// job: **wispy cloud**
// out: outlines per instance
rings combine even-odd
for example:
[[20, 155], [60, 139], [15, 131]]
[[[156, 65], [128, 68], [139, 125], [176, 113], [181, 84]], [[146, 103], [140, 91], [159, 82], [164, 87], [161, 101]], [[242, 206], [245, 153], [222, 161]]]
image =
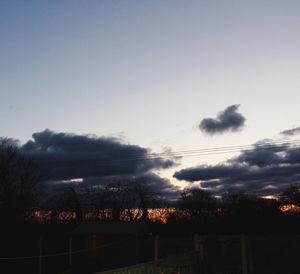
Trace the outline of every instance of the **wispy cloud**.
[[281, 135], [288, 136], [292, 136], [300, 134], [300, 127], [295, 127], [297, 128], [294, 128], [286, 130], [280, 132]]

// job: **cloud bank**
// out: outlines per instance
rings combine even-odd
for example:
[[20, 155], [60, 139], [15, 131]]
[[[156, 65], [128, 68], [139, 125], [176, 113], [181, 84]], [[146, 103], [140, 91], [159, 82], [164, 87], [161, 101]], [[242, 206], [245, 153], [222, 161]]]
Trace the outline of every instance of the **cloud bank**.
[[137, 181], [142, 178], [158, 192], [173, 194], [175, 190], [172, 184], [167, 180], [159, 177], [152, 172], [159, 169], [166, 169], [175, 165], [175, 159], [148, 158], [150, 150], [139, 146], [122, 143], [120, 139], [107, 137], [99, 137], [92, 135], [80, 135], [64, 133], [59, 133], [49, 130], [45, 131], [34, 133], [31, 140], [24, 144], [21, 148], [22, 152], [36, 159], [40, 164], [43, 169], [47, 171], [47, 180], [57, 186], [62, 186], [72, 182], [72, 180], [80, 178], [83, 184], [96, 184], [100, 185], [113, 180], [124, 180]]
[[151, 172], [138, 175], [111, 176], [107, 176], [99, 178], [86, 178], [83, 183], [90, 186], [94, 185], [98, 185], [105, 186], [114, 183], [121, 184], [144, 184], [148, 187], [151, 192], [156, 193], [158, 197], [171, 199], [175, 199], [179, 197], [181, 192], [179, 188], [171, 183], [168, 179], [160, 177], [156, 174]]
[[290, 145], [270, 146], [263, 146], [265, 141], [254, 145], [253, 149], [241, 152], [239, 156], [233, 158], [223, 163], [215, 165], [202, 165], [195, 167], [187, 168], [176, 172], [173, 176], [179, 180], [183, 180], [191, 182], [200, 182], [202, 187], [210, 189], [210, 190], [220, 194], [230, 190], [235, 190], [244, 191], [251, 194], [260, 195], [272, 195], [281, 193], [287, 186], [300, 182], [300, 147]]
[[203, 132], [209, 135], [224, 134], [222, 133], [229, 132], [234, 132], [239, 130], [244, 127], [245, 121], [245, 117], [241, 114], [237, 112], [239, 105], [232, 105], [228, 107], [223, 111], [218, 114], [216, 118], [204, 118], [201, 122], [199, 126], [199, 129]]

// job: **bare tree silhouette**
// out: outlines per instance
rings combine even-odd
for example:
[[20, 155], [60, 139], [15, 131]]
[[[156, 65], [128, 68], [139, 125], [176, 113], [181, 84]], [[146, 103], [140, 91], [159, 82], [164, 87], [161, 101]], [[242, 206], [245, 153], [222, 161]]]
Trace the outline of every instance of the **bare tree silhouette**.
[[16, 141], [6, 138], [1, 138], [0, 141], [0, 212], [1, 218], [5, 218], [6, 221], [11, 220], [21, 220], [28, 211], [33, 209], [37, 204], [40, 191], [40, 183], [43, 177], [41, 170], [37, 162], [22, 154], [19, 149]]
[[300, 206], [300, 184], [294, 184], [289, 187], [283, 192], [281, 196], [281, 200], [285, 203], [288, 203], [293, 204], [299, 206]]
[[178, 203], [180, 208], [184, 210], [185, 210], [192, 220], [209, 215], [215, 202], [214, 198], [210, 192], [199, 187], [188, 187], [183, 189], [181, 196]]

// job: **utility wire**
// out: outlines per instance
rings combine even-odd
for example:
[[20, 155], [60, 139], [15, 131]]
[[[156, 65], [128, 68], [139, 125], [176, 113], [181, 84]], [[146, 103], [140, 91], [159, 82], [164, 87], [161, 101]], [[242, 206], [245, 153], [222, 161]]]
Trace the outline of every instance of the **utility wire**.
[[174, 151], [158, 153], [151, 153], [146, 155], [150, 157], [152, 156], [157, 157], [157, 156], [174, 155], [183, 155], [187, 153], [189, 154], [190, 153], [207, 152], [231, 149], [238, 149], [240, 150], [248, 148], [256, 148], [272, 146], [285, 145], [289, 145], [298, 144], [300, 143], [300, 139], [296, 140], [286, 141], [277, 141], [260, 144], [242, 145], [233, 146], [219, 147], [210, 148], [202, 149], [190, 150]]
[[300, 145], [300, 140], [294, 140], [289, 142], [285, 141], [271, 142], [270, 143], [250, 145], [245, 145], [222, 147], [211, 148], [203, 149], [191, 150], [179, 151], [160, 153], [154, 153], [139, 157], [130, 157], [121, 159], [109, 160], [103, 160], [103, 163], [96, 164], [96, 166], [106, 166], [115, 163], [115, 164], [124, 162], [135, 161], [144, 161], [151, 160], [149, 161], [157, 160], [175, 158], [181, 158], [202, 156], [220, 154], [240, 152], [249, 152], [254, 150], [257, 151], [269, 150], [278, 149], [282, 149], [288, 146], [295, 145]]
[[[26, 256], [7, 257], [0, 257], [0, 260], [19, 260], [30, 259], [47, 258], [52, 257], [65, 256], [70, 254], [71, 253], [68, 251], [66, 252], [57, 253], [42, 255], [41, 257], [40, 255]], [[97, 246], [92, 248], [93, 249], [97, 249], [105, 247], [107, 247], [119, 244], [119, 243], [124, 242], [131, 239], [132, 238], [136, 236], [132, 236], [130, 237], [104, 245]], [[81, 249], [74, 251], [71, 252], [73, 254], [83, 253], [88, 252], [92, 249], [90, 248], [86, 248], [88, 249]]]

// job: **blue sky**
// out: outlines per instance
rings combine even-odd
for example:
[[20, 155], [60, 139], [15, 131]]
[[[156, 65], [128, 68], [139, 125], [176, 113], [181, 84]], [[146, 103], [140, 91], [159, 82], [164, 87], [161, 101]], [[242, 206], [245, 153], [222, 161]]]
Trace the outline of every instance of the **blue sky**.
[[[0, 121], [1, 125], [0, 136], [14, 137], [25, 143], [33, 133], [49, 128], [54, 131], [122, 137], [127, 142], [149, 148], [159, 153], [166, 147], [171, 147], [174, 151], [254, 143], [263, 138], [277, 138], [277, 133], [299, 125], [300, 73], [300, 1], [168, 1], [0, 1]], [[240, 104], [239, 110], [247, 120], [243, 131], [210, 137], [200, 132], [198, 126], [203, 118], [216, 116], [218, 112], [233, 104]], [[216, 155], [199, 158], [185, 159], [181, 165], [186, 166], [223, 161], [229, 156]], [[164, 171], [169, 177], [174, 170]]]

